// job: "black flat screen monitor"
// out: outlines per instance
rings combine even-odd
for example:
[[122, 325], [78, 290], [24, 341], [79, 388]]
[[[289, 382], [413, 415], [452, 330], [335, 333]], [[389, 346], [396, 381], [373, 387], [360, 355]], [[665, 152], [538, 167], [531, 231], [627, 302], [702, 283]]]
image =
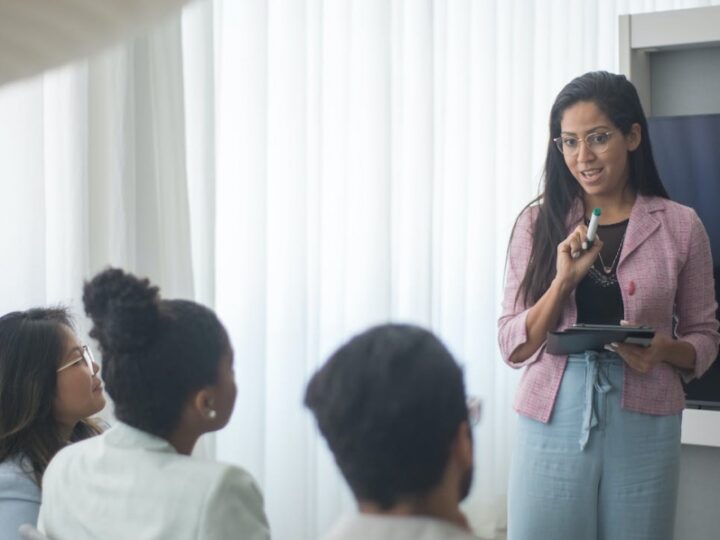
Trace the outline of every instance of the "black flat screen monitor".
[[[720, 305], [720, 114], [665, 117], [648, 118], [653, 152], [661, 178], [672, 199], [695, 209], [707, 231], [711, 246], [716, 289], [715, 294]], [[689, 407], [720, 409], [720, 361], [716, 361], [708, 372], [701, 378], [686, 385], [686, 393]]]

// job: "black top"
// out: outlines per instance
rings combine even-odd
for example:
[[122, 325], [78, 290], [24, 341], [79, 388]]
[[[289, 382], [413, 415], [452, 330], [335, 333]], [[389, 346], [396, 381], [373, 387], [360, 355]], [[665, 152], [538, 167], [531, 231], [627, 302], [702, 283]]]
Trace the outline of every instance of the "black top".
[[616, 271], [629, 219], [615, 224], [598, 226], [598, 235], [604, 243], [600, 255], [576, 289], [577, 322], [589, 324], [618, 324], [624, 317], [624, 307], [619, 284], [617, 280]]

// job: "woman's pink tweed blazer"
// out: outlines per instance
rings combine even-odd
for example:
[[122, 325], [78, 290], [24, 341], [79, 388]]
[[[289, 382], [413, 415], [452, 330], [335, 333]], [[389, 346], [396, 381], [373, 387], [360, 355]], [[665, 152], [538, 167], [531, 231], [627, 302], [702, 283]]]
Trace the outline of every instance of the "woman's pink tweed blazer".
[[[702, 375], [717, 357], [719, 341], [711, 252], [706, 231], [693, 209], [662, 198], [638, 196], [632, 210], [617, 270], [624, 306], [625, 320], [650, 326], [667, 335], [672, 335], [673, 317], [677, 317], [676, 338], [692, 343], [697, 353], [696, 365], [693, 373], [682, 373], [671, 365], [663, 363], [647, 374], [641, 374], [626, 366], [622, 402], [624, 409], [650, 414], [663, 415], [680, 413], [686, 404], [680, 376], [687, 380]], [[533, 225], [539, 208], [531, 207], [523, 212], [519, 218], [510, 242], [502, 314], [499, 320], [499, 343], [503, 360], [514, 368], [525, 368], [515, 400], [515, 411], [542, 422], [549, 422], [568, 357], [547, 354], [544, 345], [525, 362], [513, 364], [508, 360], [512, 352], [527, 340], [526, 319], [529, 307], [520, 300], [515, 304], [516, 294], [528, 263], [532, 243]], [[563, 307], [557, 329], [563, 329], [575, 323], [577, 316], [574, 292]], [[582, 203], [578, 200], [567, 218], [568, 232], [576, 227], [583, 218]]]

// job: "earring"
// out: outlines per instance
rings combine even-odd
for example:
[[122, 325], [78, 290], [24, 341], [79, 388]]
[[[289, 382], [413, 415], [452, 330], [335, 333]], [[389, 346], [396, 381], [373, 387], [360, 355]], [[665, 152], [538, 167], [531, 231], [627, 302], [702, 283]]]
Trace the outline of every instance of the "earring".
[[217, 414], [216, 410], [212, 409], [211, 408], [208, 412], [208, 418], [211, 420], [215, 419], [217, 415]]

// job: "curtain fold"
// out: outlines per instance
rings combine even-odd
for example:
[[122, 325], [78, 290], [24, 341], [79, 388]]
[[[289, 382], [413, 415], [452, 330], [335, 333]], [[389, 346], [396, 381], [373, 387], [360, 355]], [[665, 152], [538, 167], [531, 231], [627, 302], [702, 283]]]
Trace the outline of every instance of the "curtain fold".
[[179, 17], [174, 18], [148, 34], [91, 59], [0, 89], [0, 153], [0, 232], [6, 253], [0, 283], [0, 312], [37, 305], [61, 303], [69, 305], [78, 318], [81, 331], [86, 327], [80, 300], [82, 281], [107, 265], [117, 265], [147, 276], [160, 284], [169, 296], [194, 297], [191, 245], [187, 241], [191, 228], [188, 204], [184, 130], [183, 63]]
[[311, 539], [325, 533], [338, 516], [355, 508], [351, 497], [301, 401], [306, 379], [337, 345], [366, 326], [391, 320], [419, 323], [438, 332], [465, 367], [468, 391], [484, 399], [483, 421], [476, 429], [476, 485], [464, 507], [477, 533], [489, 539], [505, 527], [506, 486], [514, 419], [511, 402], [519, 374], [501, 364], [496, 345], [496, 322], [501, 298], [507, 241], [517, 213], [538, 191], [545, 154], [549, 110], [555, 95], [572, 77], [593, 69], [617, 70], [617, 16], [622, 13], [690, 7], [708, 2], [587, 1], [557, 0], [550, 2], [476, 0], [371, 1], [367, 0], [219, 1], [215, 5], [218, 143], [216, 267], [216, 305], [235, 343], [239, 390], [236, 416], [217, 438], [218, 456], [249, 468], [264, 488], [268, 513], [276, 539]]

